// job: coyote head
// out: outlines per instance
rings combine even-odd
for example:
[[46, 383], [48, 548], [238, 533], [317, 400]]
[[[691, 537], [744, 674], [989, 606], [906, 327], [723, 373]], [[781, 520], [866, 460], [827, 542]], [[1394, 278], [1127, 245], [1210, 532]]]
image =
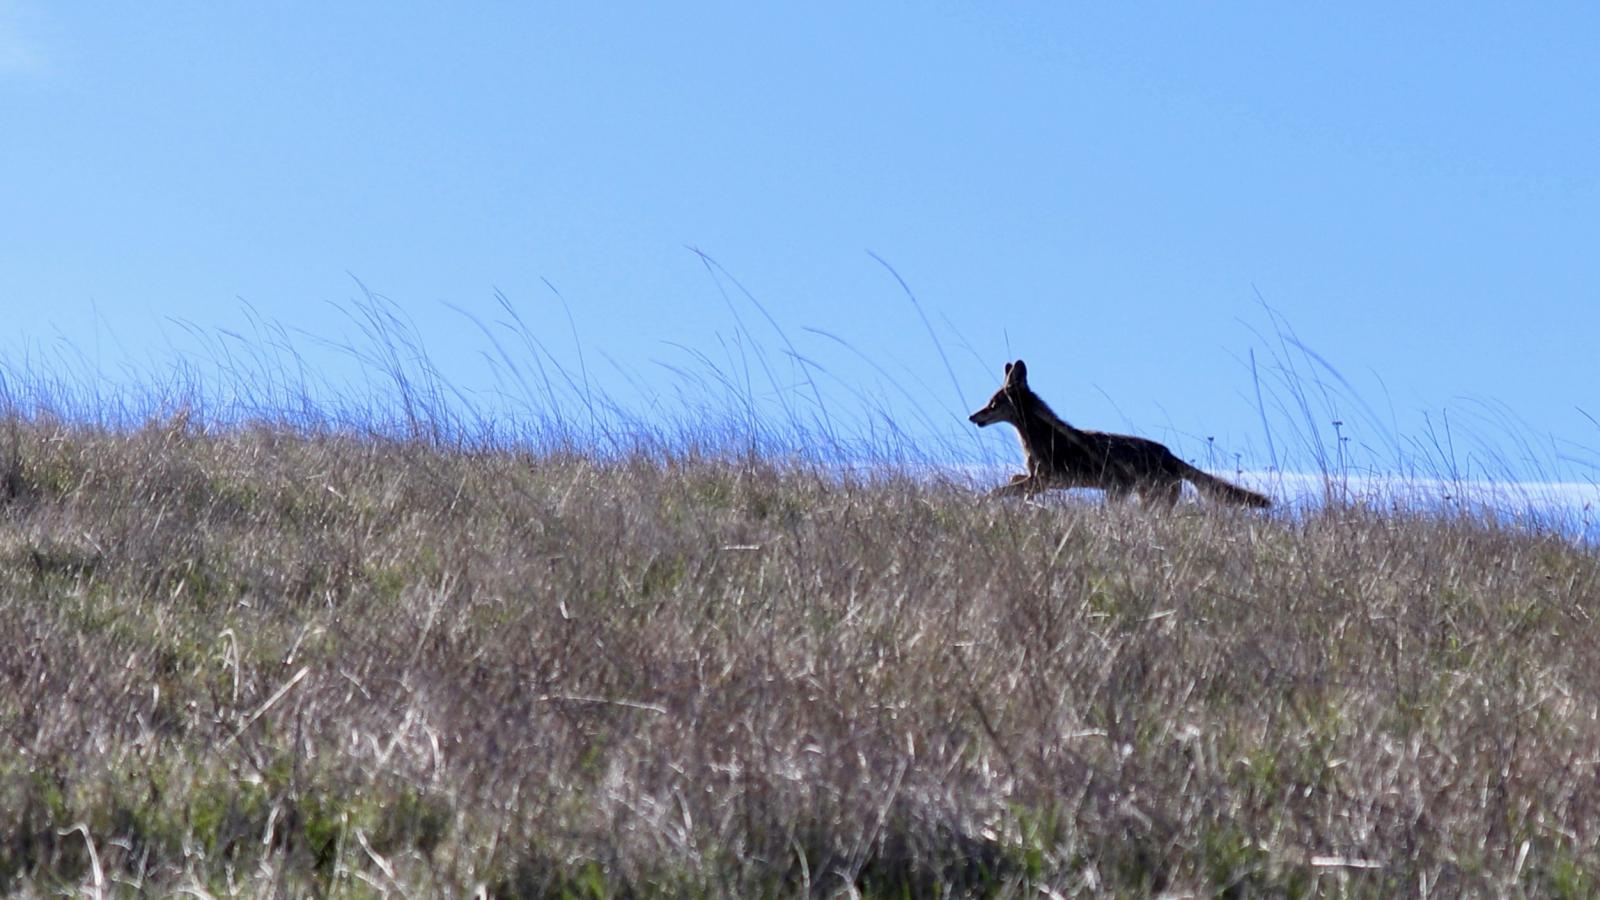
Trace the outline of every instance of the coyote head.
[[1006, 363], [1004, 369], [1004, 382], [984, 407], [969, 416], [970, 421], [981, 427], [1000, 422], [1021, 425], [1023, 398], [1029, 390], [1025, 363], [1020, 359], [1013, 363]]

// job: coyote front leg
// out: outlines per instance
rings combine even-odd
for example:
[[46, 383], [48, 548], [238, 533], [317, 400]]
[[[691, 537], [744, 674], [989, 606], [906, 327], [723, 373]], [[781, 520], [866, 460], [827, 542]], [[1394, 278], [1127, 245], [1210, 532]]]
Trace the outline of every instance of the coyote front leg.
[[1016, 495], [1029, 496], [1036, 492], [1033, 476], [1025, 473], [1016, 475], [1007, 483], [989, 491], [988, 496], [993, 497], [1016, 496]]

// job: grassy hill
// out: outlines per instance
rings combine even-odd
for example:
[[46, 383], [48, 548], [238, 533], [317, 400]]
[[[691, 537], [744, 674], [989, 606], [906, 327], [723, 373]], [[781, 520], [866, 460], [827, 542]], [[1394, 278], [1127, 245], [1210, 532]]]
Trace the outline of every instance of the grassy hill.
[[848, 478], [809, 466], [659, 454], [607, 460], [243, 428], [208, 434], [180, 419], [122, 432], [15, 418], [4, 424], [0, 477], [0, 891], [125, 893], [553, 896], [970, 895], [1210, 893], [1358, 896], [1490, 894], [1589, 897], [1600, 885], [1600, 557], [1566, 540], [1461, 518], [1341, 508], [1291, 518], [1183, 505], [1173, 512], [1073, 502], [1038, 505], [984, 500], [962, 485], [894, 475]]

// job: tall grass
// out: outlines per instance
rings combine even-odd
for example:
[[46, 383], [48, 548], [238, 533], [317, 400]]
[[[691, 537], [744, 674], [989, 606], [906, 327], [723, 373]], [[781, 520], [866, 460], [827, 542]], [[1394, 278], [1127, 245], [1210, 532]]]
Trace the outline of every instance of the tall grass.
[[[238, 895], [741, 896], [836, 895], [1593, 895], [1600, 856], [1593, 750], [1600, 743], [1599, 558], [1560, 528], [1438, 504], [1382, 505], [1359, 496], [1345, 386], [1284, 328], [1252, 386], [1270, 423], [1296, 411], [1301, 425], [1267, 428], [1276, 453], [1320, 453], [1325, 502], [1267, 517], [1187, 503], [1171, 514], [1134, 505], [992, 503], [976, 498], [964, 466], [985, 463], [960, 440], [940, 458], [883, 421], [869, 394], [853, 410], [828, 404], [828, 370], [785, 337], [774, 354], [741, 328], [717, 358], [692, 355], [672, 390], [687, 403], [632, 409], [607, 397], [587, 356], [570, 366], [505, 303], [478, 327], [499, 381], [492, 397], [456, 388], [399, 307], [369, 293], [347, 310], [352, 377], [330, 385], [300, 364], [299, 335], [258, 318], [240, 332], [192, 331], [207, 353], [140, 391], [88, 386], [25, 360], [5, 370], [0, 490], [0, 891]], [[736, 305], [743, 289], [709, 260]]]

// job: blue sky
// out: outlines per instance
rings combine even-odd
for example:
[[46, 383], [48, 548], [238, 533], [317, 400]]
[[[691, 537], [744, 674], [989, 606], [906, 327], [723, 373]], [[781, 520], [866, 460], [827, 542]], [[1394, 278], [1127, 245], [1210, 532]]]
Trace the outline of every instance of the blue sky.
[[[1012, 357], [1027, 358], [1036, 386], [1065, 418], [1086, 427], [1140, 431], [1204, 461], [1208, 438], [1253, 466], [1297, 440], [1289, 423], [1263, 424], [1247, 359], [1285, 359], [1262, 299], [1352, 384], [1309, 417], [1360, 444], [1442, 446], [1440, 424], [1527, 475], [1563, 455], [1590, 479], [1600, 443], [1600, 272], [1600, 8], [1584, 3], [1428, 5], [957, 3], [257, 4], [99, 5], [0, 0], [0, 306], [10, 324], [0, 342], [12, 366], [70, 347], [103, 368], [187, 351], [183, 323], [237, 330], [251, 308], [265, 318], [336, 341], [349, 334], [358, 278], [414, 318], [435, 361], [469, 387], [481, 380], [485, 338], [457, 308], [492, 323], [500, 290], [554, 354], [575, 365], [574, 329], [593, 377], [619, 396], [671, 391], [672, 368], [735, 358], [741, 332], [779, 358], [786, 346], [764, 317], [687, 248], [702, 249], [761, 302], [798, 350], [827, 371], [818, 384], [838, 411], [875, 403], [913, 430], [958, 435]], [[913, 289], [951, 367], [887, 268], [885, 259]], [[1524, 467], [1515, 433], [1533, 434], [1541, 463]], [[1268, 416], [1303, 419], [1282, 392]], [[307, 344], [315, 366], [348, 362]], [[1007, 455], [1009, 435], [981, 437]]]

